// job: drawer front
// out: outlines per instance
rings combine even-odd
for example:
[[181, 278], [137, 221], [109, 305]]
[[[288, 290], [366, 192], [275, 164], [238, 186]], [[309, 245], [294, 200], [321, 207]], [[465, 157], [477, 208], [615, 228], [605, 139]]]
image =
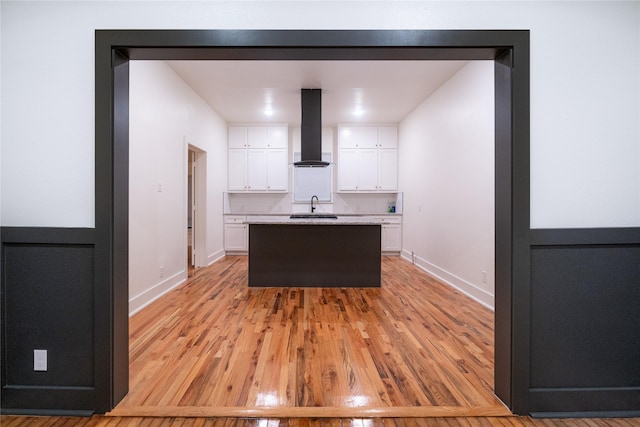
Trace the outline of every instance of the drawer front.
[[246, 222], [246, 216], [229, 215], [225, 215], [224, 218], [224, 223], [233, 224], [241, 224], [245, 222]]
[[402, 219], [398, 217], [380, 216], [373, 216], [369, 217], [366, 217], [382, 224], [400, 224], [402, 223]]

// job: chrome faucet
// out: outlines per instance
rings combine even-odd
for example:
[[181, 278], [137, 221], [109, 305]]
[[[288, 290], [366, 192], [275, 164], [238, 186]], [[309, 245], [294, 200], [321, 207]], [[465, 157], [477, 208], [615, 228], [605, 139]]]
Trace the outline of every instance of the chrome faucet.
[[317, 202], [319, 201], [317, 195], [313, 195], [311, 198], [311, 213], [315, 213], [314, 212], [316, 208], [315, 206], [314, 208], [314, 204], [313, 201], [315, 197], [316, 201]]

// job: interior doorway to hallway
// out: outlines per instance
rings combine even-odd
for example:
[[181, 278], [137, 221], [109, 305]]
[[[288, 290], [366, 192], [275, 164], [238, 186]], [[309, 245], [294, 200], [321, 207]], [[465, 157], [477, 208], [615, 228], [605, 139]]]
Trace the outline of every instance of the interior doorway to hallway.
[[187, 268], [190, 277], [194, 269], [206, 266], [206, 164], [206, 152], [203, 150], [191, 144], [187, 144], [187, 201], [186, 205], [187, 211]]
[[191, 277], [193, 273], [195, 265], [195, 252], [193, 249], [194, 237], [193, 218], [194, 220], [195, 208], [194, 197], [195, 187], [193, 179], [195, 166], [195, 152], [189, 148], [188, 152], [187, 169], [187, 183], [188, 181], [187, 196], [188, 200], [187, 205], [187, 254], [188, 276]]

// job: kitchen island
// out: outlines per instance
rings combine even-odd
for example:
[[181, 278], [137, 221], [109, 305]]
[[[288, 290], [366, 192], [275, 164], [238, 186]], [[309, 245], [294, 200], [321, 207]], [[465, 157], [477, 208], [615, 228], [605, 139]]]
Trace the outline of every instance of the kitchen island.
[[247, 221], [249, 225], [249, 287], [381, 287], [381, 227], [380, 223], [354, 218], [323, 218], [314, 216], [309, 218], [287, 218], [264, 220], [254, 219]]

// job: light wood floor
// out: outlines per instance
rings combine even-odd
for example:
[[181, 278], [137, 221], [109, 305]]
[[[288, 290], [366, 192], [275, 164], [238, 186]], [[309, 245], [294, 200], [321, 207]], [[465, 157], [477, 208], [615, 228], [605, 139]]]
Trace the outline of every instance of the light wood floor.
[[614, 419], [532, 419], [528, 417], [490, 417], [468, 418], [385, 418], [363, 419], [352, 418], [346, 419], [317, 418], [275, 419], [208, 418], [190, 418], [172, 417], [162, 418], [114, 417], [94, 416], [90, 418], [46, 417], [27, 417], [1, 416], [0, 422], [1, 427], [61, 427], [65, 426], [84, 427], [220, 427], [477, 427], [633, 427], [637, 427], [640, 423], [640, 418]]
[[382, 289], [351, 289], [287, 288], [247, 289], [247, 257], [227, 257], [208, 268], [197, 270], [188, 282], [135, 315], [130, 321], [130, 393], [110, 414], [114, 416], [323, 417], [501, 416], [511, 414], [493, 394], [493, 312], [439, 282], [399, 257], [382, 257]]

